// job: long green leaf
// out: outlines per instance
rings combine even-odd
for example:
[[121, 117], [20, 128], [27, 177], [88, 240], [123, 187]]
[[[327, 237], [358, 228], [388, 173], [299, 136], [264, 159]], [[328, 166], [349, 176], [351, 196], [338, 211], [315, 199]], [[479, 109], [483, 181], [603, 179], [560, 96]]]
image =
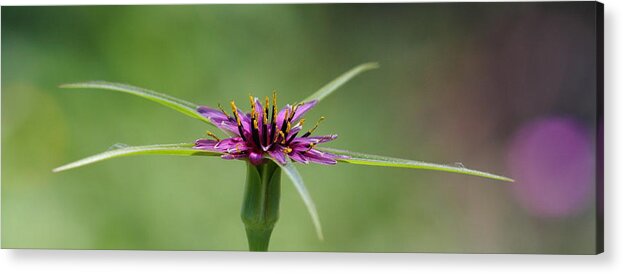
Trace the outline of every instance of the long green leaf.
[[378, 166], [395, 167], [419, 169], [442, 171], [469, 175], [482, 177], [497, 180], [512, 182], [514, 181], [513, 179], [485, 172], [469, 169], [462, 166], [454, 166], [417, 161], [381, 156], [366, 154], [331, 148], [322, 147], [316, 149], [335, 154], [349, 156], [349, 158], [342, 159], [338, 159], [338, 161], [356, 164]]
[[120, 149], [111, 150], [98, 154], [70, 163], [54, 169], [53, 172], [58, 172], [79, 167], [101, 161], [118, 157], [136, 155], [171, 155], [194, 156], [216, 156], [221, 154], [219, 153], [193, 149], [193, 144], [187, 143], [182, 144], [173, 144], [155, 145], [137, 146], [120, 148]]
[[317, 100], [319, 101], [329, 95], [336, 90], [341, 86], [359, 74], [368, 70], [375, 69], [379, 67], [378, 63], [364, 63], [346, 72], [324, 86], [310, 96], [306, 98], [303, 102], [309, 102], [307, 101]]
[[280, 164], [279, 162], [272, 160], [278, 164], [290, 179], [303, 200], [306, 206], [311, 217], [316, 230], [317, 235], [320, 240], [324, 239], [321, 225], [317, 211], [314, 203], [304, 183], [302, 178], [297, 170], [290, 160], [287, 160], [286, 164]]
[[201, 115], [196, 111], [198, 106], [197, 105], [171, 96], [153, 91], [120, 83], [116, 83], [101, 81], [90, 81], [92, 82], [73, 83], [60, 85], [61, 88], [89, 88], [109, 90], [122, 92], [138, 96], [158, 103], [180, 112], [184, 114], [212, 125], [212, 124], [208, 119]]

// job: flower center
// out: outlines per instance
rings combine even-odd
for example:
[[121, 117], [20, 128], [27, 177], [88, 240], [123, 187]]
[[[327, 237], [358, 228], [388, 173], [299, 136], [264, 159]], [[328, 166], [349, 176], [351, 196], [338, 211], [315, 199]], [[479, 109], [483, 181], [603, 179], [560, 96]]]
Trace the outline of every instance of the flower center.
[[[265, 98], [263, 107], [257, 98], [249, 95], [249, 100], [251, 108], [250, 114], [245, 114], [241, 112], [233, 99], [230, 104], [233, 115], [233, 119], [225, 112], [219, 103], [220, 110], [230, 119], [230, 122], [236, 122], [239, 137], [250, 146], [256, 148], [257, 151], [267, 151], [276, 144], [283, 148], [283, 152], [288, 153], [293, 152], [289, 146], [295, 139], [301, 130], [305, 120], [296, 118], [297, 113], [305, 103], [299, 103], [292, 106], [287, 105], [281, 112], [277, 113], [277, 94], [273, 90], [272, 99], [272, 105], [268, 95]], [[324, 117], [321, 117], [314, 127], [309, 130], [301, 136], [302, 138], [310, 136], [317, 128], [320, 122], [324, 121]], [[210, 132], [208, 135], [216, 139]], [[310, 150], [314, 145], [310, 144]]]

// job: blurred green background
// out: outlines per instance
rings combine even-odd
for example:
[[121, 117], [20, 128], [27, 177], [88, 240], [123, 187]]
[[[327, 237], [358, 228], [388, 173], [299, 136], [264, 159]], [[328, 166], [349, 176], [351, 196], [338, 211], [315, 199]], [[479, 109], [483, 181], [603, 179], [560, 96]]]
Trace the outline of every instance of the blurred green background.
[[[522, 127], [544, 117], [566, 117], [586, 130], [589, 152], [594, 153], [596, 123], [595, 89], [595, 3], [384, 4], [384, 5], [183, 5], [183, 6], [2, 7], [2, 248], [247, 250], [244, 228], [239, 213], [246, 165], [211, 157], [139, 156], [112, 160], [57, 174], [51, 172], [54, 167], [106, 150], [117, 142], [132, 145], [191, 142], [203, 135], [207, 125], [148, 101], [120, 93], [92, 90], [62, 90], [56, 87], [62, 83], [101, 79], [141, 86], [210, 107], [233, 99], [244, 102], [250, 92], [260, 97], [278, 89], [280, 103], [299, 101], [343, 72], [363, 62], [379, 61], [380, 69], [364, 73], [343, 87], [307, 115], [311, 122], [322, 115], [328, 117], [317, 132], [341, 136], [330, 147], [449, 164], [459, 162], [470, 168], [521, 178], [512, 171], [513, 155], [510, 151]], [[587, 190], [571, 198], [570, 210], [544, 214], [523, 199], [520, 180], [512, 184], [446, 173], [339, 164], [329, 167], [310, 164], [299, 168], [316, 203], [325, 232], [325, 241], [317, 240], [308, 213], [292, 185], [285, 178], [283, 184], [281, 215], [271, 241], [270, 251], [595, 253], [597, 208], [595, 207], [594, 166], [578, 183]], [[543, 199], [565, 202], [566, 194], [557, 188], [537, 192], [547, 194]], [[564, 189], [578, 188], [561, 183]]]

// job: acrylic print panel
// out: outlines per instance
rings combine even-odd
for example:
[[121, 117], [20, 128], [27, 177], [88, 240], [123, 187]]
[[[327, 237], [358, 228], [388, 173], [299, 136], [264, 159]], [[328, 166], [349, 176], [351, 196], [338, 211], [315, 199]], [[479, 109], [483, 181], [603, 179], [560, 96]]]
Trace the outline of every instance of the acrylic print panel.
[[603, 198], [603, 77], [603, 6], [596, 2], [492, 3], [106, 6], [2, 7], [2, 248], [382, 252], [516, 253], [596, 254], [602, 251]]

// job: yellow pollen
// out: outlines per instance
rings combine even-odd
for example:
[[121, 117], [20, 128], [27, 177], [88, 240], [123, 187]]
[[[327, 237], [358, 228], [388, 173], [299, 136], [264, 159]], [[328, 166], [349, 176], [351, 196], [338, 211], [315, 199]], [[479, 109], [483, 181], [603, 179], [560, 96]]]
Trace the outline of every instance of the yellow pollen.
[[289, 122], [287, 122], [286, 133], [290, 133], [289, 132], [291, 129], [291, 123]]
[[205, 133], [209, 136], [213, 138], [218, 142], [222, 141], [220, 139], [220, 137], [219, 139], [216, 135], [209, 131], [208, 131]]
[[316, 123], [314, 127], [310, 130], [307, 132], [311, 134], [312, 133], [316, 130], [319, 125], [325, 118], [323, 115]]
[[277, 108], [277, 97], [276, 90], [273, 90], [272, 96], [273, 102], [273, 109]]
[[284, 144], [285, 144], [285, 136], [284, 134], [280, 129], [279, 133], [279, 137], [280, 135], [282, 139], [281, 143]]
[[316, 145], [316, 143], [312, 143], [314, 142], [310, 143], [309, 147], [308, 148], [305, 152], [307, 152], [314, 148]]
[[303, 126], [305, 122], [305, 120], [303, 117], [299, 122], [299, 126]]
[[277, 130], [275, 136], [273, 140], [273, 143], [275, 143], [279, 137], [280, 135], [281, 130]]
[[268, 115], [269, 101], [269, 97], [267, 96], [266, 95], [265, 100], [264, 113], [263, 118], [263, 122], [265, 126], [268, 122]]
[[253, 121], [253, 125], [255, 129], [258, 129], [258, 123], [257, 119], [254, 119]]
[[283, 152], [287, 154], [288, 154], [293, 151], [292, 150], [290, 147], [289, 147], [287, 147], [283, 149]]
[[238, 143], [235, 145], [235, 149], [237, 153], [241, 153], [239, 152], [241, 151], [239, 147], [240, 147], [240, 143]]
[[290, 119], [290, 121], [293, 117], [295, 113], [299, 106], [299, 104], [298, 104], [294, 106], [293, 107], [288, 119]]
[[233, 113], [237, 122], [237, 125], [240, 126], [241, 126], [241, 121], [237, 112], [237, 108], [234, 101], [232, 100], [230, 103]]
[[253, 96], [249, 95], [250, 104], [252, 109], [255, 109], [255, 98], [254, 100]]

